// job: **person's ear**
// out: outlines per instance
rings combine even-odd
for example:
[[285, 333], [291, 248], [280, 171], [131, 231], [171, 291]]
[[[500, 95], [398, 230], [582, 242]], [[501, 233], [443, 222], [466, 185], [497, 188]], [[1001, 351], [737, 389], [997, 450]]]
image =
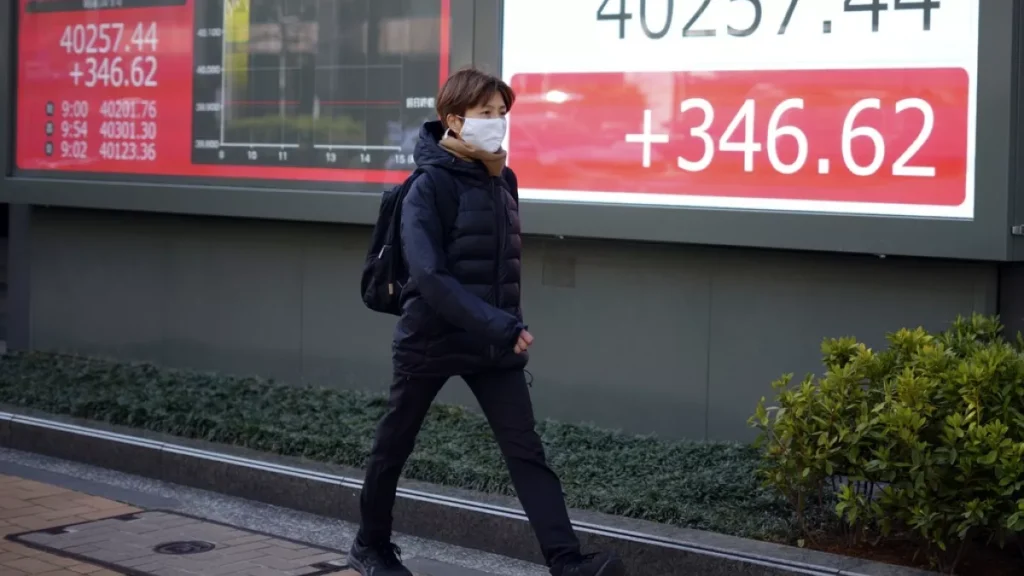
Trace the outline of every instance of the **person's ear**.
[[446, 119], [447, 126], [450, 132], [454, 133], [456, 135], [461, 134], [463, 126], [463, 120], [458, 116], [453, 114], [449, 114]]

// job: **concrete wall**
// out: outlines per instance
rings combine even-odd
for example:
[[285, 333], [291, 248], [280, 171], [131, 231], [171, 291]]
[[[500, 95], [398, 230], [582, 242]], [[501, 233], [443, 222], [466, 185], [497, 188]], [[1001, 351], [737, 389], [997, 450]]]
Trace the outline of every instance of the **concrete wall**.
[[[540, 416], [677, 438], [750, 439], [745, 420], [779, 373], [816, 371], [821, 337], [853, 335], [879, 345], [884, 332], [908, 325], [939, 328], [959, 313], [996, 312], [996, 265], [703, 247], [529, 238], [525, 243], [524, 290], [526, 317], [537, 339], [530, 369], [535, 377], [533, 393]], [[31, 347], [156, 361], [163, 364], [310, 382], [341, 388], [384, 390], [389, 382], [391, 318], [365, 311], [358, 297], [358, 278], [369, 228], [128, 213], [36, 208], [31, 214], [30, 271]], [[453, 380], [442, 395], [442, 401], [473, 402], [463, 383]]]

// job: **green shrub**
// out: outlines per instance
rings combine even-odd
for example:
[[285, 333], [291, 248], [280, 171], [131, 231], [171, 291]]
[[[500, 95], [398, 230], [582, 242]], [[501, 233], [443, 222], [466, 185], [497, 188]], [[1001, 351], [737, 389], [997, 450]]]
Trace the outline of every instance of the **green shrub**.
[[[48, 412], [356, 467], [364, 467], [376, 427], [387, 406], [386, 397], [342, 390], [292, 385], [267, 380], [161, 368], [156, 366], [36, 352], [8, 354], [0, 359], [0, 404], [22, 406]], [[796, 535], [792, 512], [781, 497], [757, 481], [758, 454], [751, 446], [666, 440], [544, 420], [536, 426], [546, 446], [550, 465], [559, 473], [571, 507], [754, 538], [784, 540]], [[409, 478], [484, 492], [514, 495], [506, 469], [486, 421], [477, 413], [453, 405], [433, 405], [404, 474]]]
[[762, 478], [788, 498], [800, 516], [807, 504], [836, 488], [836, 511], [855, 541], [872, 533], [882, 537], [897, 533], [914, 536], [940, 569], [953, 571], [971, 543], [993, 540], [1001, 542], [1024, 531], [1024, 346], [1005, 341], [998, 319], [976, 315], [969, 319], [958, 318], [947, 331], [933, 335], [921, 328], [888, 334], [888, 349], [877, 352], [851, 338], [825, 340], [822, 346], [825, 374], [820, 377], [809, 376], [794, 386], [789, 374], [772, 384], [777, 394], [775, 405], [768, 408], [763, 398], [750, 422], [761, 431], [759, 442], [763, 450]]

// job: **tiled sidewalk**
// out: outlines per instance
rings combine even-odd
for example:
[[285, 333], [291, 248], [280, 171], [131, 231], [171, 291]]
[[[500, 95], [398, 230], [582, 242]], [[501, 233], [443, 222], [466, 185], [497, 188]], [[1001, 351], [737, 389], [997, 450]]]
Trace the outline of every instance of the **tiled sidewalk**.
[[[234, 576], [349, 576], [355, 573], [345, 568], [344, 558], [339, 552], [170, 512], [141, 510], [121, 503], [18, 477], [0, 475], [0, 576], [46, 575], [53, 576], [143, 574], [157, 576], [229, 575]], [[65, 556], [51, 554], [36, 548], [62, 552]]]
[[[8, 470], [8, 475], [0, 474], [0, 576], [46, 575], [51, 576], [121, 576], [128, 574], [145, 576], [359, 576], [345, 564], [345, 554], [337, 549], [257, 531], [263, 528], [230, 525], [176, 511], [173, 501], [147, 503], [137, 495], [112, 496], [110, 492], [87, 487], [70, 479], [51, 479], [25, 474], [38, 480], [23, 478]], [[405, 563], [418, 576], [489, 576], [485, 573], [421, 556], [413, 556]], [[125, 500], [147, 508], [141, 508], [69, 489], [74, 488]]]
[[135, 508], [119, 503], [20, 478], [0, 475], [0, 573], [4, 576], [43, 575], [52, 576], [73, 576], [87, 574], [94, 576], [115, 576], [119, 573], [89, 564], [45, 553], [8, 541], [4, 537], [11, 534], [100, 519], [136, 512]]

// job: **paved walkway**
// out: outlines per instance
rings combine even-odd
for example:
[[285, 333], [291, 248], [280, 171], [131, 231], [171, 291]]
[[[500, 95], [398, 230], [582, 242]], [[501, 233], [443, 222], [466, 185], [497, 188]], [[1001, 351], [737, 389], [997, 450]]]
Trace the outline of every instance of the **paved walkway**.
[[119, 573], [91, 564], [47, 553], [7, 540], [6, 536], [18, 533], [95, 520], [136, 512], [135, 508], [123, 504], [45, 484], [10, 476], [0, 476], [0, 539], [0, 574], [7, 576], [42, 575], [53, 576], [72, 576], [86, 574], [97, 576], [111, 576]]
[[[344, 564], [344, 552], [359, 527], [343, 520], [275, 506], [45, 456], [0, 447], [0, 576], [93, 574], [143, 576], [356, 576]], [[544, 566], [398, 533], [394, 540], [401, 546], [406, 565], [418, 576], [549, 576]]]
[[[185, 511], [176, 500], [84, 480], [90, 468], [69, 464], [72, 476], [0, 461], [0, 576], [46, 575], [51, 576], [114, 576], [359, 576], [345, 564], [344, 554], [316, 537], [317, 519], [304, 515], [297, 540], [282, 536], [281, 525], [283, 509], [273, 511], [187, 489], [179, 494], [198, 506]], [[414, 554], [405, 563], [418, 576], [490, 576], [491, 572], [484, 572]], [[249, 522], [223, 523], [209, 518], [216, 510], [238, 509]], [[328, 525], [331, 543], [338, 542], [338, 523]], [[502, 572], [509, 576], [535, 573], [531, 570]], [[459, 556], [474, 555], [472, 551], [462, 551]], [[513, 564], [512, 559], [503, 559], [501, 564]]]
[[125, 504], [14, 476], [0, 476], [0, 550], [0, 574], [7, 576], [39, 575], [54, 576], [134, 574], [160, 576], [230, 575], [235, 576], [318, 576], [355, 574], [345, 568], [344, 557], [338, 552], [172, 512], [142, 510]]

